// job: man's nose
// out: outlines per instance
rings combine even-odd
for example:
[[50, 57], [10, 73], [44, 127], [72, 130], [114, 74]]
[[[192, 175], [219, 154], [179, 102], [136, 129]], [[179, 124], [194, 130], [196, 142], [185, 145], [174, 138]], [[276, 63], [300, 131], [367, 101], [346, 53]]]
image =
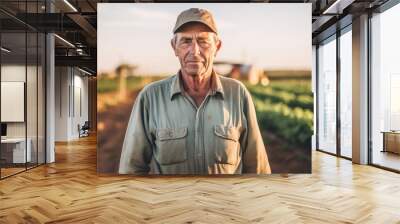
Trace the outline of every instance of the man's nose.
[[193, 55], [195, 55], [200, 53], [200, 48], [196, 40], [193, 40], [190, 46], [190, 50]]

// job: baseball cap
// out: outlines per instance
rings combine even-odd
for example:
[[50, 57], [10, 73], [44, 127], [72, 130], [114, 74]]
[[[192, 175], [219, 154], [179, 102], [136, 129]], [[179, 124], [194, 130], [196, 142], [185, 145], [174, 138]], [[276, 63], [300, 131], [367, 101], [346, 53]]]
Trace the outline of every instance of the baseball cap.
[[210, 28], [214, 33], [217, 33], [217, 29], [212, 15], [209, 11], [205, 9], [195, 8], [191, 8], [189, 9], [184, 11], [179, 14], [177, 18], [175, 26], [173, 29], [173, 33], [176, 33], [180, 27], [181, 28], [184, 24], [186, 24], [190, 22], [198, 22], [203, 24]]

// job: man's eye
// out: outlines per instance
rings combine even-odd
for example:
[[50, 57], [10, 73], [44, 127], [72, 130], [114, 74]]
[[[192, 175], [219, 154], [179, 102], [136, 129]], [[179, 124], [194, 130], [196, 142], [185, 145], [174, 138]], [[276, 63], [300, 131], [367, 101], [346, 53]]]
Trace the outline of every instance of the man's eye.
[[198, 44], [199, 42], [199, 46], [200, 45], [203, 47], [208, 47], [210, 43], [206, 40], [199, 40]]

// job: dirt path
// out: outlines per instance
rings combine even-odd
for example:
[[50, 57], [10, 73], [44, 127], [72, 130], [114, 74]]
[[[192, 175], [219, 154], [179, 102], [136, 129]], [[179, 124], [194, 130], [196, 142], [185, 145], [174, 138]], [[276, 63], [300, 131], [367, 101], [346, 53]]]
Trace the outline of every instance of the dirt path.
[[308, 149], [294, 146], [292, 145], [288, 145], [286, 141], [280, 138], [273, 133], [266, 131], [262, 131], [262, 134], [268, 155], [272, 173], [311, 173], [311, 145]]
[[98, 114], [98, 124], [101, 128], [98, 130], [97, 143], [98, 149], [97, 160], [98, 168], [98, 172], [115, 173], [118, 169], [120, 156], [125, 133], [127, 126], [130, 114], [136, 97], [139, 91], [130, 92], [128, 95], [127, 101], [114, 106], [108, 108]]

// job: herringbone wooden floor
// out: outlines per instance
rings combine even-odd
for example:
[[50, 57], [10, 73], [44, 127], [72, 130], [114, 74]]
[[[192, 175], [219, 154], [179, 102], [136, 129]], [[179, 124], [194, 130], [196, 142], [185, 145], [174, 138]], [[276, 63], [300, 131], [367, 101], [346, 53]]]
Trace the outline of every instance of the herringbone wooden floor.
[[157, 177], [97, 176], [96, 171], [96, 149], [95, 136], [80, 141], [57, 145], [56, 163], [40, 167], [7, 179], [0, 181], [0, 223], [374, 223], [400, 223], [400, 175], [368, 166], [351, 165], [351, 162], [318, 152], [313, 152], [313, 175], [291, 175], [284, 177], [279, 175], [265, 176], [205, 177]]

